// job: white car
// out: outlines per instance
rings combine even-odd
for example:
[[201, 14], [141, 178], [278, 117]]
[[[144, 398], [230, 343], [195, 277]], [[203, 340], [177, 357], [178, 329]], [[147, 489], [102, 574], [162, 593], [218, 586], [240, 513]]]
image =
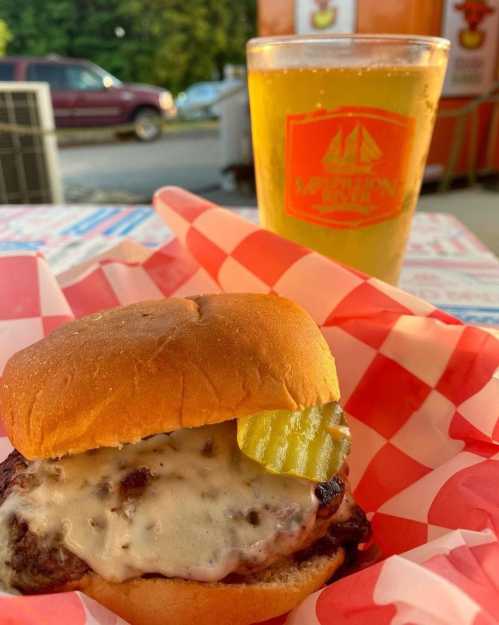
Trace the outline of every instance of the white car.
[[240, 81], [234, 80], [227, 80], [225, 81], [213, 81], [196, 83], [192, 85], [178, 95], [175, 102], [178, 116], [183, 119], [191, 120], [200, 119], [212, 119], [218, 117], [218, 112], [216, 104], [223, 92], [228, 90], [240, 84]]

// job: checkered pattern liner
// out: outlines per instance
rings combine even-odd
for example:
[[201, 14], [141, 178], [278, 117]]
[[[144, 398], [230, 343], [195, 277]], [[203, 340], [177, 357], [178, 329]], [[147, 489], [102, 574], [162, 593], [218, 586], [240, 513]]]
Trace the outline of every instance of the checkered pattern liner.
[[[499, 622], [499, 441], [499, 341], [487, 332], [461, 323], [422, 300], [330, 260], [275, 235], [179, 188], [162, 188], [154, 198], [155, 207], [178, 237], [140, 261], [118, 254], [72, 272], [57, 282], [40, 255], [0, 256], [0, 372], [10, 354], [49, 333], [53, 328], [73, 317], [137, 300], [222, 291], [274, 292], [293, 299], [309, 311], [322, 330], [336, 358], [344, 405], [355, 440], [350, 461], [353, 493], [369, 515], [383, 560], [316, 593], [292, 614], [271, 622], [308, 625], [405, 623], [482, 625]], [[68, 620], [79, 624], [120, 622], [101, 616], [93, 602], [74, 593], [61, 598], [0, 598], [0, 625], [10, 623], [9, 610], [20, 610], [19, 624], [35, 623], [28, 614], [43, 614], [32, 607], [60, 605], [63, 614], [81, 614]], [[0, 438], [0, 458], [6, 455], [11, 446], [6, 438]]]

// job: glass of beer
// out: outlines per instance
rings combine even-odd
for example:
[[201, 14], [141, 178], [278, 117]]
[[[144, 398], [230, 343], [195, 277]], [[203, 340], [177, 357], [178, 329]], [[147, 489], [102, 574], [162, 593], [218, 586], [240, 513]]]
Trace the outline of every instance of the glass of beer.
[[247, 47], [249, 91], [258, 200], [262, 225], [268, 229], [348, 265], [393, 284], [397, 283], [412, 218], [420, 188], [446, 67], [449, 45], [448, 40], [431, 37], [376, 35], [322, 35], [261, 38], [251, 40]]

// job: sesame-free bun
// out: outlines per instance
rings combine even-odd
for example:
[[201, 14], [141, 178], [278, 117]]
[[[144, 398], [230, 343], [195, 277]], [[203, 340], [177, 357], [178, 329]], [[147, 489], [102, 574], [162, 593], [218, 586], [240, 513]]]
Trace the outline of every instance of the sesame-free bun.
[[294, 608], [311, 593], [323, 586], [344, 561], [344, 551], [340, 548], [327, 555], [316, 555], [299, 564], [289, 561], [281, 566], [255, 575], [241, 583], [208, 583], [176, 579], [154, 578], [139, 578], [120, 583], [109, 582], [94, 574], [90, 574], [74, 582], [69, 583], [63, 590], [80, 590], [123, 618], [132, 625], [248, 625], [266, 620], [285, 613]]
[[100, 447], [130, 443], [152, 434], [218, 422], [270, 409], [297, 409], [338, 400], [339, 394], [335, 365], [327, 344], [315, 323], [305, 311], [290, 301], [274, 295], [242, 294], [220, 294], [186, 298], [144, 302], [91, 315], [60, 327], [46, 338], [15, 354], [6, 365], [0, 389], [0, 407], [5, 428], [13, 445], [28, 459], [50, 458]]

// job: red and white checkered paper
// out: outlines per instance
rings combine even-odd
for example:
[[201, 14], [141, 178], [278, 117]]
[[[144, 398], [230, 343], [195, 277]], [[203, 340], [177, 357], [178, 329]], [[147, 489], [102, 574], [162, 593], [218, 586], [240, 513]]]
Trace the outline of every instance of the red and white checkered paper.
[[[275, 292], [294, 300], [308, 310], [320, 326], [336, 357], [344, 407], [352, 430], [351, 478], [356, 498], [368, 513], [383, 560], [314, 594], [290, 615], [272, 620], [272, 625], [491, 625], [499, 620], [499, 341], [486, 331], [463, 325], [427, 302], [345, 267], [268, 232], [179, 188], [164, 188], [155, 195], [154, 206], [178, 237], [154, 253], [135, 246], [120, 246], [113, 253], [54, 278], [42, 256], [24, 254], [0, 257], [0, 372], [9, 356], [73, 317], [137, 300], [222, 291]], [[117, 624], [123, 622], [77, 592], [63, 595], [34, 597], [0, 597], [0, 625]], [[6, 437], [0, 439], [0, 459], [11, 450]]]

